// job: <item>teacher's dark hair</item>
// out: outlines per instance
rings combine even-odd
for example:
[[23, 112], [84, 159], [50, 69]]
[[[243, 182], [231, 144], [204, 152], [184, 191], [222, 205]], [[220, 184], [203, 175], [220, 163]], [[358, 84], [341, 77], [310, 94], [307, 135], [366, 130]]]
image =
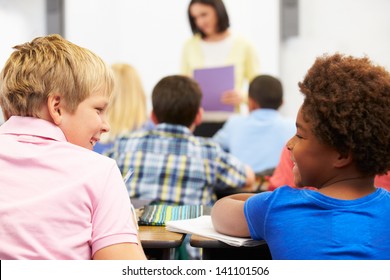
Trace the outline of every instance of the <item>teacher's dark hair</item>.
[[198, 28], [193, 17], [191, 16], [190, 11], [191, 6], [196, 3], [212, 6], [216, 12], [216, 13], [218, 20], [218, 31], [219, 33], [223, 32], [229, 28], [230, 24], [229, 17], [226, 10], [225, 6], [222, 0], [192, 0], [189, 5], [188, 10], [188, 16], [192, 32], [195, 34], [199, 33], [203, 39], [206, 35], [200, 30]]

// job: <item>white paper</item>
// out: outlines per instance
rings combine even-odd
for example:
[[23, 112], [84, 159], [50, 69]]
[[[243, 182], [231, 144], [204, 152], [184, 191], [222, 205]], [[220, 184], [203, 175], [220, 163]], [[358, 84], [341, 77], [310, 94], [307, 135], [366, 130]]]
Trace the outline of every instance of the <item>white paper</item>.
[[264, 241], [257, 241], [250, 238], [246, 238], [234, 237], [226, 235], [216, 232], [212, 224], [211, 216], [207, 215], [204, 215], [194, 219], [192, 219], [169, 221], [166, 224], [166, 229], [170, 231], [190, 234], [194, 234], [210, 238], [216, 239], [232, 246], [236, 246], [237, 247], [241, 246], [245, 246], [249, 247], [264, 244]]

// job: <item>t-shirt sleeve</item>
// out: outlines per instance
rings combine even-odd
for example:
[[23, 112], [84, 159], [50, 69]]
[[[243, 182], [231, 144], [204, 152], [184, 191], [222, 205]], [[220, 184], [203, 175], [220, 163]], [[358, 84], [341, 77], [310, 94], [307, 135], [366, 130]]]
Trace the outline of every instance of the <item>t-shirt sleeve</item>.
[[269, 202], [270, 196], [273, 192], [264, 192], [255, 195], [251, 197], [245, 202], [244, 207], [244, 212], [250, 232], [251, 238], [255, 240], [264, 240], [266, 236], [265, 235], [265, 228], [266, 222], [269, 206]]
[[103, 182], [103, 186], [101, 196], [96, 198], [92, 216], [92, 255], [100, 249], [114, 244], [123, 243], [138, 243], [137, 234], [137, 230], [133, 221], [130, 200], [124, 183], [118, 167], [113, 163], [112, 168], [108, 173], [106, 182]]

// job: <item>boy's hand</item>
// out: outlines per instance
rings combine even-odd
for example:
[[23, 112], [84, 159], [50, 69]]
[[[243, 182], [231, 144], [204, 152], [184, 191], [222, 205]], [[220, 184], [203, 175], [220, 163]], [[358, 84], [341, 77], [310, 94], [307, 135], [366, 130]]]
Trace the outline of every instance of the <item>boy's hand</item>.
[[224, 104], [236, 106], [240, 105], [243, 101], [243, 98], [239, 91], [235, 90], [230, 90], [225, 92], [224, 92], [221, 98], [221, 102]]

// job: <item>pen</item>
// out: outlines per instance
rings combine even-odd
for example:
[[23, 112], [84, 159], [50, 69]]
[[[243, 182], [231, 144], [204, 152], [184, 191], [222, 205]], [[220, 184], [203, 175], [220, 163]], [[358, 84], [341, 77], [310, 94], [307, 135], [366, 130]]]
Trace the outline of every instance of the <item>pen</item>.
[[125, 184], [126, 184], [133, 174], [134, 173], [132, 169], [129, 169], [124, 178], [124, 180], [123, 178]]
[[134, 220], [137, 230], [139, 229], [137, 216], [136, 213], [136, 212], [133, 205], [132, 204], [131, 202], [131, 212], [132, 210]]

